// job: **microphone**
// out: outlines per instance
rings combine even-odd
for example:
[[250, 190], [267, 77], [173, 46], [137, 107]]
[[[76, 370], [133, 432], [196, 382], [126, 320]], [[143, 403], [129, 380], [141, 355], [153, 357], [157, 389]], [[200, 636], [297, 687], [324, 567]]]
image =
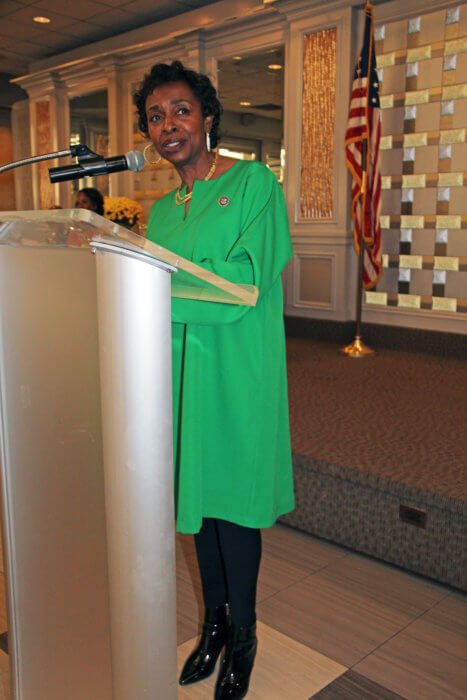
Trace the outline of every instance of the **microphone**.
[[130, 170], [134, 172], [140, 171], [145, 166], [145, 159], [143, 154], [137, 150], [133, 150], [124, 155], [107, 158], [98, 157], [86, 159], [74, 164], [68, 166], [49, 168], [49, 176], [52, 183], [114, 173], [119, 171]]

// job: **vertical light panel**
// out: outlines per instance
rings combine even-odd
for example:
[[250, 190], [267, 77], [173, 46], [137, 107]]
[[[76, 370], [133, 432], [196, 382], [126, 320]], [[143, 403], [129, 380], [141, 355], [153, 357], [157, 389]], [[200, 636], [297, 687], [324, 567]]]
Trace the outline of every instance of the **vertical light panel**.
[[335, 96], [336, 84], [336, 27], [306, 35], [304, 41], [303, 90], [302, 121], [302, 158], [300, 204], [300, 217], [306, 219], [331, 219], [333, 215], [334, 163]]

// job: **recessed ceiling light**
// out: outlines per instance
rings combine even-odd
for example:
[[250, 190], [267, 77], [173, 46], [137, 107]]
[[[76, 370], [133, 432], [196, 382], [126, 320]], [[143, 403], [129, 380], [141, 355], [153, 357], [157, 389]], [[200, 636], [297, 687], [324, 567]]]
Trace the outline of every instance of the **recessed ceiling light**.
[[233, 56], [232, 59], [234, 61], [238, 61], [242, 60], [242, 56]]
[[251, 106], [251, 102], [249, 101], [240, 101], [240, 105], [243, 106]]
[[37, 16], [33, 18], [33, 22], [34, 21], [38, 23], [42, 23], [44, 24], [49, 23], [51, 22], [50, 18], [43, 16]]
[[269, 64], [268, 67], [268, 69], [273, 70], [280, 70], [284, 67], [280, 64]]

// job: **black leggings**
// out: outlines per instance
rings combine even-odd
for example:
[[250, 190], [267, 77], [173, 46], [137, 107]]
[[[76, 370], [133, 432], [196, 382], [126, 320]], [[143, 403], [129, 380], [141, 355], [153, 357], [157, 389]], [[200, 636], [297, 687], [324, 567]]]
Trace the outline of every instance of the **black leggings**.
[[225, 603], [229, 604], [232, 623], [238, 626], [248, 626], [255, 623], [256, 591], [261, 555], [261, 533], [259, 529], [245, 527], [223, 520], [211, 518], [204, 518], [200, 532], [194, 536], [205, 604], [206, 608], [215, 608]]

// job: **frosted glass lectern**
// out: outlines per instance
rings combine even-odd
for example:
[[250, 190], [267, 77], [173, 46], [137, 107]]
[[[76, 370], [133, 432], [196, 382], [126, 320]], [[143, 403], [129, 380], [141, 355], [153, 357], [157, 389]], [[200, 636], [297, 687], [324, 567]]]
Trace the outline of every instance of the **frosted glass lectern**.
[[232, 284], [87, 210], [58, 210], [42, 212], [0, 213], [0, 421], [3, 524], [12, 698], [19, 700], [174, 700], [177, 696], [172, 431], [170, 296], [175, 295], [222, 303], [255, 305], [257, 290], [253, 287]]

